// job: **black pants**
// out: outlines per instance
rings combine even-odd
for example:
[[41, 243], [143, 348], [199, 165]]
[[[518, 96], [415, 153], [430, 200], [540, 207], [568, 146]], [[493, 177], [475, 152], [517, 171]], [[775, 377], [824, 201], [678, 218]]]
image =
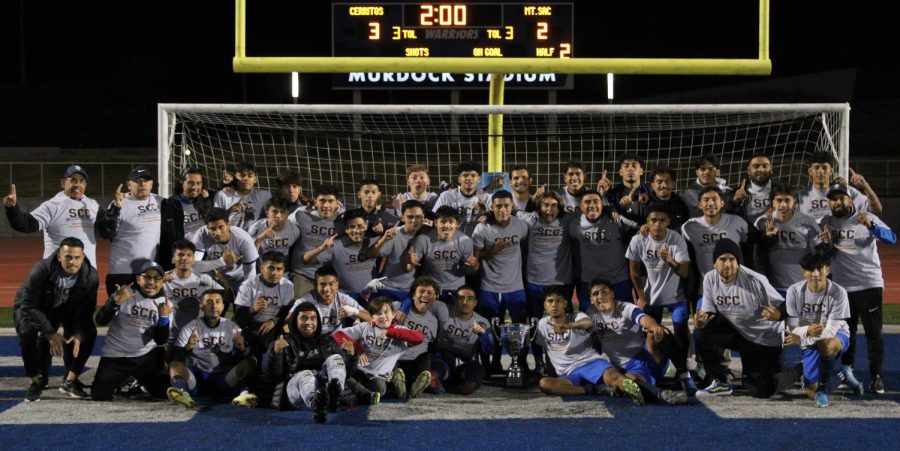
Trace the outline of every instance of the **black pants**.
[[[40, 375], [47, 376], [52, 360], [48, 339], [37, 331], [22, 323], [17, 323], [16, 328], [20, 343], [21, 352], [27, 377], [32, 378]], [[64, 351], [63, 357], [66, 370], [74, 372], [76, 376], [82, 372], [91, 353], [97, 336], [97, 330], [91, 318], [90, 323], [83, 325], [83, 339], [80, 345], [78, 357], [73, 357], [74, 343], [63, 345]], [[67, 339], [71, 336], [71, 325], [63, 324], [63, 337]]]
[[123, 357], [119, 358], [107, 357], [101, 357], [91, 390], [92, 399], [96, 401], [102, 401], [111, 399], [116, 388], [122, 384], [132, 376], [154, 396], [160, 398], [165, 398], [169, 377], [161, 372], [164, 368], [162, 348], [158, 347], [142, 356], [136, 357]]
[[[673, 323], [674, 335], [666, 336], [672, 340], [664, 340], [660, 347], [665, 357], [671, 360], [679, 376], [688, 372], [687, 365], [687, 357], [690, 346], [690, 340], [689, 331], [687, 323]], [[645, 312], [654, 318], [661, 325], [665, 307], [646, 307]]]
[[405, 372], [407, 389], [411, 388], [411, 385], [420, 374], [425, 371], [431, 371], [431, 354], [427, 352], [424, 352], [412, 360], [400, 360], [397, 365]]
[[884, 358], [884, 342], [882, 334], [883, 310], [883, 288], [873, 288], [864, 290], [848, 293], [850, 308], [850, 318], [848, 322], [850, 333], [850, 346], [842, 355], [842, 365], [852, 365], [855, 359], [858, 323], [861, 319], [864, 328], [867, 341], [867, 350], [870, 376], [880, 375]]
[[729, 321], [717, 314], [705, 327], [694, 329], [697, 350], [708, 373], [713, 378], [724, 380], [727, 370], [721, 348], [726, 348], [738, 351], [741, 355], [744, 384], [752, 397], [765, 398], [772, 396], [778, 388], [778, 382], [775, 376], [778, 372], [781, 347], [766, 346], [751, 342], [742, 336]]

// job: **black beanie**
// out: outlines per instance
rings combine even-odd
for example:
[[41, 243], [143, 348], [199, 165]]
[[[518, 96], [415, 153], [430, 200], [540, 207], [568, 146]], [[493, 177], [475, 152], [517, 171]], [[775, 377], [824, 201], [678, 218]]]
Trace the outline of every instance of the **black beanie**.
[[739, 246], [731, 240], [726, 238], [722, 238], [716, 245], [713, 254], [713, 262], [715, 262], [720, 256], [727, 253], [735, 256], [740, 264], [743, 264], [742, 252]]

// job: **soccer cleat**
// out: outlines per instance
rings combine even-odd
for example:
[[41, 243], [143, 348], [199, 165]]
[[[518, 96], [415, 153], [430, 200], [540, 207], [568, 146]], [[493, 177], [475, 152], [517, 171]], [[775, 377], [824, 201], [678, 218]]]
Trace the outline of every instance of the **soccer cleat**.
[[680, 380], [681, 384], [684, 391], [689, 398], [692, 398], [696, 396], [698, 390], [692, 377], [687, 377]]
[[256, 395], [247, 391], [243, 391], [232, 400], [232, 404], [236, 406], [250, 408], [256, 407], [258, 400]]
[[167, 388], [167, 396], [169, 400], [176, 404], [178, 404], [188, 409], [192, 409], [196, 406], [196, 402], [192, 398], [189, 393], [183, 390], [173, 387]]
[[397, 397], [404, 400], [407, 396], [407, 392], [405, 373], [401, 368], [394, 368], [392, 375], [391, 382]]
[[25, 400], [29, 402], [39, 401], [41, 395], [43, 390], [41, 383], [36, 381], [32, 381], [26, 392]]
[[642, 394], [640, 388], [637, 383], [630, 379], [625, 378], [622, 384], [622, 389], [633, 401], [637, 405], [644, 405], [644, 399]]
[[844, 385], [852, 391], [854, 395], [861, 396], [864, 392], [863, 385], [856, 379], [851, 366], [844, 365], [837, 373], [838, 378], [841, 382]]
[[370, 405], [377, 405], [380, 403], [381, 397], [381, 393], [378, 391], [372, 391], [370, 397]]
[[327, 396], [324, 390], [320, 389], [315, 393], [315, 396], [312, 402], [313, 418], [315, 423], [320, 424], [325, 423], [327, 420], [326, 408], [328, 403]]
[[731, 395], [733, 391], [732, 385], [728, 383], [719, 381], [718, 379], [714, 379], [710, 385], [697, 393], [706, 396], [722, 396]]
[[59, 387], [60, 392], [68, 395], [73, 398], [85, 398], [89, 396], [84, 390], [84, 386], [77, 378], [71, 381], [67, 381], [64, 379], [62, 383]]
[[885, 392], [884, 386], [883, 379], [881, 375], [876, 375], [872, 380], [869, 388], [870, 392], [880, 394], [884, 394]]
[[828, 398], [827, 394], [823, 391], [817, 391], [815, 395], [815, 401], [816, 407], [821, 408], [828, 407], [829, 405]]
[[422, 371], [413, 383], [409, 392], [409, 397], [414, 398], [418, 397], [425, 389], [429, 387], [432, 379], [431, 371]]
[[659, 395], [659, 399], [666, 404], [671, 405], [675, 405], [686, 404], [688, 401], [688, 395], [685, 391], [666, 390], [662, 390]]
[[328, 382], [327, 389], [327, 405], [326, 410], [330, 413], [336, 413], [338, 405], [340, 401], [340, 397], [341, 393], [340, 386], [338, 379], [332, 379]]

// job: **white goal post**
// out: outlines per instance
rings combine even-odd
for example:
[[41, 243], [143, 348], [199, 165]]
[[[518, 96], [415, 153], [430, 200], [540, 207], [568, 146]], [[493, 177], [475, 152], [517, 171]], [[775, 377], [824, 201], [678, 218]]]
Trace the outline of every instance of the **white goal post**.
[[405, 169], [416, 162], [429, 167], [433, 191], [441, 181], [455, 183], [455, 165], [470, 160], [487, 164], [488, 114], [503, 114], [503, 171], [521, 163], [529, 168], [535, 185], [546, 183], [559, 190], [566, 161], [579, 160], [584, 164], [589, 188], [595, 184], [604, 170], [618, 183], [617, 160], [626, 153], [636, 153], [646, 161], [645, 175], [660, 165], [675, 169], [679, 190], [694, 179], [694, 162], [700, 155], [713, 154], [721, 163], [721, 176], [734, 185], [745, 171], [751, 155], [762, 151], [772, 157], [774, 178], [796, 185], [808, 185], [807, 166], [812, 152], [831, 152], [836, 163], [835, 173], [846, 177], [849, 165], [849, 104], [608, 105], [272, 105], [162, 104], [158, 105], [158, 177], [160, 195], [172, 195], [180, 173], [187, 167], [199, 167], [205, 174], [208, 186], [219, 187], [223, 170], [242, 160], [256, 163], [260, 187], [277, 191], [276, 176], [290, 168], [301, 173], [304, 193], [309, 194], [321, 182], [339, 186], [345, 202], [354, 205], [356, 184], [365, 177], [378, 179], [386, 196], [407, 191]]

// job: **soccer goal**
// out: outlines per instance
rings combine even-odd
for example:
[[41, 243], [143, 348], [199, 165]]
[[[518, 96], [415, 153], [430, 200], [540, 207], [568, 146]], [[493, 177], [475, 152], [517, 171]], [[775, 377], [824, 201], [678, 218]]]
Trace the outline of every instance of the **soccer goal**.
[[209, 105], [161, 104], [158, 108], [160, 194], [170, 195], [182, 170], [192, 165], [205, 171], [209, 186], [219, 186], [223, 170], [242, 160], [256, 163], [261, 188], [276, 189], [277, 174], [292, 168], [301, 172], [304, 192], [309, 193], [320, 183], [336, 184], [349, 204], [355, 204], [355, 185], [364, 178], [377, 178], [387, 196], [406, 191], [405, 167], [417, 163], [429, 166], [433, 191], [441, 181], [455, 182], [454, 168], [460, 162], [470, 160], [488, 165], [488, 114], [502, 114], [502, 171], [520, 163], [529, 167], [535, 184], [546, 184], [560, 190], [565, 162], [579, 159], [586, 167], [588, 186], [594, 186], [604, 170], [618, 183], [617, 162], [624, 153], [636, 153], [646, 161], [648, 173], [658, 166], [668, 166], [676, 171], [679, 189], [694, 179], [694, 159], [704, 154], [713, 154], [721, 161], [721, 177], [736, 184], [752, 154], [762, 151], [772, 157], [774, 178], [797, 185], [808, 183], [807, 165], [812, 152], [830, 152], [837, 164], [836, 173], [846, 176], [848, 167], [849, 104], [650, 105], [546, 105], [532, 106], [510, 105]]

